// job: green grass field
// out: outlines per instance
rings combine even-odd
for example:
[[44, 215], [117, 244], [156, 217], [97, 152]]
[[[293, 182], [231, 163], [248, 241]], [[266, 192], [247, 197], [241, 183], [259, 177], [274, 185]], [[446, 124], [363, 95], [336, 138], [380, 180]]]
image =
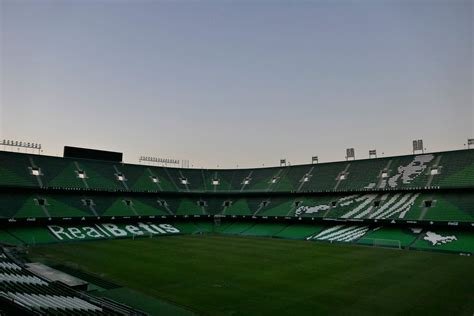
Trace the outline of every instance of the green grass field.
[[102, 241], [51, 245], [33, 248], [29, 257], [47, 262], [75, 266], [148, 296], [171, 302], [202, 315], [465, 315], [473, 316], [474, 311], [474, 258], [448, 254], [317, 243], [313, 242], [244, 237], [182, 235], [149, 239]]

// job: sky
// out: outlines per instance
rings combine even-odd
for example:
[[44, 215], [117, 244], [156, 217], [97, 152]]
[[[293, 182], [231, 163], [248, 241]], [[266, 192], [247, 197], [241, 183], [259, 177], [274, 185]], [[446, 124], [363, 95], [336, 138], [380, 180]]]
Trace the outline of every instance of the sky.
[[320, 162], [344, 160], [346, 148], [355, 147], [356, 158], [368, 158], [368, 149], [376, 149], [379, 156], [410, 154], [412, 139], [423, 139], [428, 151], [462, 149], [468, 138], [474, 138], [474, 77], [473, 28], [474, 0], [438, 0], [226, 1], [87, 1], [64, 1], [0, 0], [0, 138], [42, 143], [46, 155], [62, 155], [63, 146], [68, 145], [124, 152], [125, 161], [137, 164], [139, 155], [190, 160], [190, 166], [209, 168], [253, 167], [278, 165], [280, 158], [286, 158], [291, 164], [310, 163], [312, 155], [319, 155]]

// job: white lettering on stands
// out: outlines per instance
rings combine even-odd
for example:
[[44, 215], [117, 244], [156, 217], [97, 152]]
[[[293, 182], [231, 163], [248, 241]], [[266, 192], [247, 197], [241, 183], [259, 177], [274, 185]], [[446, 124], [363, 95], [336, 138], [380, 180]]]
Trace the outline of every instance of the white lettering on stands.
[[125, 228], [127, 231], [134, 235], [141, 235], [145, 234], [140, 230], [141, 229], [133, 225], [127, 225]]
[[171, 234], [180, 233], [178, 229], [169, 224], [155, 224], [148, 222], [145, 224], [141, 222], [136, 225], [114, 224], [109, 223], [97, 224], [93, 227], [89, 226], [69, 227], [64, 227], [57, 225], [48, 225], [47, 228], [56, 239], [61, 240], [74, 240], [90, 238], [96, 239], [120, 237], [127, 237], [149, 235]]
[[152, 229], [146, 224], [140, 222], [139, 224], [138, 222], [138, 225], [139, 227], [144, 229], [150, 233], [153, 234], [157, 234], [157, 232]]
[[179, 233], [180, 231], [176, 228], [169, 224], [160, 224], [159, 226], [165, 230], [166, 232], [171, 233]]
[[148, 223], [149, 225], [159, 233], [162, 234], [166, 234], [166, 231], [165, 231], [161, 229], [155, 225], [151, 223]]
[[75, 227], [71, 227], [70, 229], [69, 227], [69, 231], [73, 237], [74, 236], [76, 238], [80, 239], [84, 239], [86, 237], [81, 231], [81, 230]]
[[117, 237], [122, 237], [127, 236], [127, 232], [124, 230], [120, 229], [117, 225], [113, 224], [102, 224], [103, 227], [114, 236]]
[[69, 239], [73, 239], [70, 235], [64, 232], [64, 228], [56, 225], [48, 225], [47, 227], [56, 238], [60, 240], [64, 240], [62, 239], [64, 238], [59, 235], [62, 234]]
[[83, 227], [84, 233], [88, 236], [94, 238], [104, 238], [104, 235], [100, 234], [95, 228], [91, 227]]
[[106, 237], [110, 237], [110, 235], [108, 234], [106, 230], [105, 230], [97, 224], [95, 225]]

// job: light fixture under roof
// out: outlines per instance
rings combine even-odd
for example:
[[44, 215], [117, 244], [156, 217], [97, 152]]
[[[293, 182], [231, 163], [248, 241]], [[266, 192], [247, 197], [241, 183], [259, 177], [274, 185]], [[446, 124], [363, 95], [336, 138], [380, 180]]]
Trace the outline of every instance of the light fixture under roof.
[[41, 172], [40, 168], [36, 167], [32, 167], [31, 170], [31, 174], [34, 176], [40, 176], [41, 174]]

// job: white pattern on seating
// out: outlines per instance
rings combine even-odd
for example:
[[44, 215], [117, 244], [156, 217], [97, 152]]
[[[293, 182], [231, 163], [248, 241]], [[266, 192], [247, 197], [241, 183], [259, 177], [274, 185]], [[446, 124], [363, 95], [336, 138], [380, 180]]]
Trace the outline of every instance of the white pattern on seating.
[[378, 214], [376, 218], [385, 218], [386, 216], [386, 215], [395, 210], [402, 205], [410, 198], [411, 194], [410, 192], [409, 194], [405, 194], [401, 195], [401, 198], [394, 204], [383, 212]]
[[381, 219], [388, 218], [392, 215], [398, 212], [401, 212], [404, 208], [409, 207], [411, 207], [410, 202], [412, 200], [414, 201], [414, 199], [410, 199], [412, 196], [411, 192], [408, 194], [404, 194], [400, 200], [387, 210], [384, 212], [378, 215], [377, 218]]
[[70, 310], [103, 311], [100, 307], [94, 305], [84, 300], [77, 297], [63, 296], [58, 296], [38, 294], [34, 294], [18, 293], [7, 292], [6, 294], [10, 297], [28, 306], [35, 308], [48, 308]]
[[[330, 209], [330, 205], [326, 204], [319, 204], [321, 205], [311, 206], [313, 207], [307, 206], [300, 206], [295, 212], [295, 216], [299, 216], [303, 214], [308, 214], [317, 213], [321, 211], [326, 211]], [[367, 194], [361, 197], [358, 195], [349, 195], [351, 196], [346, 196], [341, 198], [338, 200], [338, 204], [342, 207], [347, 206], [355, 202], [355, 201], [359, 201], [363, 200], [367, 198]]]
[[[358, 197], [360, 195], [349, 195], [351, 196], [344, 197], [340, 199], [339, 199], [338, 203], [339, 201], [340, 206], [344, 207], [349, 205], [353, 203], [354, 201], [353, 199]], [[350, 200], [346, 202], [343, 202], [347, 200]]]
[[309, 238], [317, 239], [315, 238], [319, 238], [318, 237], [331, 232], [334, 231], [335, 231], [344, 227], [343, 225], [337, 225], [335, 226], [334, 226], [330, 228], [324, 230], [317, 235], [316, 236], [312, 236]]
[[[372, 206], [370, 207], [363, 212], [360, 212], [362, 213], [356, 215], [356, 216], [353, 217], [356, 218], [362, 218], [368, 215], [372, 211], [374, 207]], [[383, 201], [388, 197], [388, 194], [384, 194], [381, 198], [380, 200]]]
[[[14, 270], [13, 272], [0, 271], [0, 289], [12, 287], [12, 291], [8, 292], [0, 291], [0, 295], [5, 295], [12, 299], [17, 304], [27, 307], [40, 310], [49, 309], [53, 309], [57, 311], [71, 312], [78, 311], [94, 312], [98, 311], [102, 311], [102, 308], [87, 301], [79, 297], [73, 296], [68, 296], [49, 294], [41, 294], [42, 293], [51, 293], [49, 289], [49, 283], [34, 275], [21, 272], [27, 272], [22, 267], [12, 262], [0, 262], [0, 268]], [[39, 294], [32, 294], [24, 293], [26, 288], [26, 292], [37, 292], [41, 293]], [[4, 254], [0, 254], [3, 258], [7, 258]], [[46, 290], [43, 286], [47, 286]], [[54, 293], [54, 287], [52, 292]]]
[[369, 228], [365, 226], [361, 227], [354, 226], [356, 227], [351, 227], [351, 229], [342, 234], [329, 238], [328, 240], [333, 241], [342, 241], [349, 242], [355, 239], [359, 236], [364, 235], [368, 229]]
[[0, 281], [20, 283], [34, 284], [43, 285], [47, 285], [48, 283], [35, 276], [26, 275], [8, 274], [4, 273], [0, 273]]
[[20, 267], [14, 263], [6, 262], [0, 262], [0, 268], [12, 269], [17, 270], [21, 270], [21, 267]]
[[315, 238], [319, 240], [333, 240], [333, 237], [337, 237], [338, 236], [343, 235], [347, 232], [348, 232], [357, 228], [357, 226], [346, 226], [348, 227], [342, 226], [340, 230], [338, 230], [331, 232], [328, 235], [328, 232], [330, 229], [324, 231], [318, 234]]
[[[406, 214], [411, 208], [414, 204], [415, 200], [417, 199], [420, 194], [421, 193], [418, 193], [414, 195], [410, 200], [404, 207], [404, 208], [399, 210], [400, 213], [399, 218], [404, 218]], [[394, 214], [390, 214], [391, 217]]]
[[385, 203], [376, 211], [369, 216], [369, 218], [373, 218], [377, 216], [381, 213], [385, 211], [384, 210], [390, 207], [401, 195], [402, 194], [396, 193], [391, 199]]
[[343, 218], [348, 218], [364, 209], [364, 208], [372, 202], [377, 196], [376, 194], [367, 194], [369, 195], [365, 195], [355, 201], [359, 202], [365, 199], [365, 201], [351, 211], [341, 216]]
[[365, 189], [374, 189], [376, 187], [376, 183], [369, 183], [368, 185], [363, 188]]
[[363, 226], [365, 227], [362, 227], [356, 231], [353, 232], [347, 236], [342, 238], [339, 238], [338, 241], [345, 242], [350, 242], [361, 237], [362, 236], [366, 234], [369, 229], [367, 226]]
[[434, 159], [434, 156], [430, 154], [426, 155], [415, 156], [412, 162], [405, 166], [398, 166], [398, 173], [388, 179], [388, 185], [393, 188], [397, 187], [397, 183], [400, 177], [402, 178], [402, 184], [409, 184], [425, 170], [429, 162]]
[[295, 215], [298, 216], [302, 214], [305, 214], [316, 213], [320, 211], [328, 210], [329, 209], [329, 205], [319, 205], [311, 207], [307, 206], [301, 206], [295, 211]]
[[434, 232], [428, 231], [424, 237], [423, 239], [427, 241], [432, 243], [432, 246], [436, 246], [442, 244], [451, 243], [449, 242], [457, 241], [457, 237], [454, 235], [447, 236], [443, 236]]

